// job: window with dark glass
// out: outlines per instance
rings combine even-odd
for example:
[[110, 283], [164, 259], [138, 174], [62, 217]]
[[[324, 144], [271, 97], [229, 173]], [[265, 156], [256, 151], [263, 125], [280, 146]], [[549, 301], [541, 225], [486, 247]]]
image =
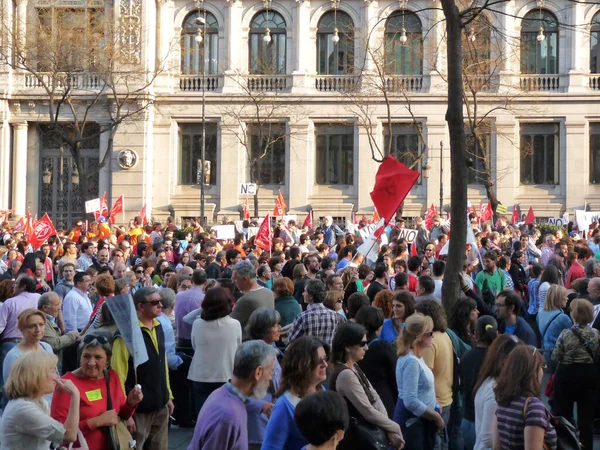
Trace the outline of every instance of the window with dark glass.
[[[410, 124], [392, 124], [392, 142], [390, 154], [394, 156], [399, 161], [409, 168], [421, 172], [422, 162], [421, 156], [423, 144], [421, 137], [421, 133], [418, 125]], [[384, 149], [386, 153], [390, 147], [389, 142], [390, 137], [388, 131], [388, 127], [384, 127]], [[422, 178], [420, 175], [416, 184], [421, 184]]]
[[322, 16], [318, 24], [317, 35], [317, 69], [319, 75], [348, 75], [354, 73], [354, 25], [350, 16], [346, 13], [342, 11], [329, 11]]
[[465, 127], [467, 157], [470, 161], [467, 174], [468, 184], [477, 185], [484, 185], [486, 182], [486, 160], [489, 171], [491, 168], [491, 134], [489, 126], [480, 124], [474, 134], [469, 126]]
[[593, 17], [591, 25], [590, 56], [590, 72], [594, 74], [600, 74], [600, 12]]
[[249, 45], [249, 63], [250, 73], [255, 75], [286, 74], [286, 23], [283, 17], [277, 12], [270, 10], [265, 10], [257, 14], [253, 19], [250, 26]]
[[540, 124], [522, 124], [520, 132], [520, 176], [521, 184], [528, 185], [555, 185], [559, 184], [559, 125], [555, 123], [544, 123]]
[[422, 75], [422, 67], [423, 51], [422, 26], [418, 17], [415, 13], [404, 10], [400, 10], [393, 13], [387, 20], [385, 36], [385, 70], [387, 74], [394, 75]]
[[286, 136], [285, 124], [279, 123], [268, 123], [263, 125], [250, 124], [247, 131], [248, 135], [249, 150], [249, 155], [247, 179], [252, 182], [262, 185], [279, 185], [284, 184], [285, 176]]
[[[198, 75], [203, 73], [209, 75], [214, 75], [218, 73], [218, 24], [214, 15], [203, 10], [198, 10], [189, 14], [185, 19], [183, 23], [181, 37], [181, 75]], [[196, 40], [199, 29], [202, 37], [202, 44], [199, 45]], [[205, 24], [197, 24], [197, 19], [201, 20], [205, 20]]]
[[589, 139], [590, 147], [590, 184], [600, 184], [600, 123], [591, 123], [590, 126], [590, 141]]
[[545, 10], [536, 9], [526, 14], [522, 21], [521, 36], [521, 73], [526, 74], [558, 74], [558, 22], [555, 16], [551, 13]]
[[315, 125], [316, 149], [316, 182], [320, 185], [353, 185], [354, 161], [354, 125], [338, 124], [340, 125]]
[[[179, 133], [181, 150], [180, 153], [180, 169], [179, 184], [184, 185], [193, 185], [197, 183], [198, 163], [202, 155], [202, 135], [203, 127], [201, 123], [180, 125]], [[210, 184], [215, 186], [217, 171], [217, 124], [213, 123], [206, 123], [205, 156], [205, 161], [210, 161]]]

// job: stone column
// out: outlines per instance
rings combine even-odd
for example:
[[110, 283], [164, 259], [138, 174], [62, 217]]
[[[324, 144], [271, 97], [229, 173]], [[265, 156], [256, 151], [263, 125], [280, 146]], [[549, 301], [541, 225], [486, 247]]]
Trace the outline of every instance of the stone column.
[[292, 92], [299, 94], [307, 94], [309, 81], [307, 75], [309, 71], [310, 61], [314, 59], [314, 47], [312, 46], [310, 32], [310, 16], [311, 6], [309, 0], [296, 0], [295, 13], [296, 25], [294, 30], [293, 49], [291, 56], [288, 60], [292, 62], [293, 88]]
[[300, 217], [306, 214], [307, 208], [307, 200], [310, 194], [309, 189], [309, 182], [310, 176], [306, 176], [311, 165], [310, 156], [312, 154], [309, 139], [309, 124], [307, 120], [290, 124], [288, 150], [286, 153], [286, 166], [288, 170], [286, 177], [287, 190], [289, 198], [288, 203], [290, 214], [298, 213]]
[[227, 41], [226, 48], [226, 54], [228, 59], [225, 64], [226, 69], [224, 72], [223, 93], [232, 92], [238, 92], [240, 89], [238, 75], [244, 65], [242, 63], [242, 54], [247, 55], [247, 50], [242, 52], [241, 45], [247, 45], [247, 39], [242, 39], [242, 31], [241, 27], [243, 8], [241, 0], [227, 0], [226, 25], [226, 37]]
[[[450, 198], [450, 175], [451, 173], [449, 144], [447, 138], [447, 130], [446, 125], [442, 116], [437, 120], [428, 120], [427, 125], [427, 136], [429, 152], [426, 163], [430, 166], [430, 171], [429, 178], [423, 181], [426, 183], [426, 197], [425, 210], [433, 203], [439, 209], [440, 197], [440, 184], [443, 183], [444, 187], [444, 207], [446, 204], [446, 199]], [[440, 165], [442, 162], [441, 158], [443, 158], [443, 180], [440, 180]], [[443, 152], [440, 152], [440, 142], [443, 142]]]
[[[108, 198], [112, 198], [112, 182], [111, 178], [112, 168], [112, 155], [109, 155], [106, 164], [99, 172], [98, 194], [101, 196], [103, 192], [106, 192]], [[101, 163], [108, 149], [108, 144], [110, 131], [107, 124], [99, 124], [103, 131], [99, 138], [99, 160]]]
[[[380, 37], [378, 32], [373, 30], [377, 23], [379, 8], [378, 0], [365, 0], [362, 9], [362, 18], [366, 26], [358, 29], [364, 29], [366, 34], [365, 36], [355, 36], [358, 40], [357, 44], [361, 52], [366, 52], [366, 45], [373, 49], [379, 48], [379, 43], [378, 41]], [[365, 68], [367, 72], [374, 70], [376, 68], [376, 64], [380, 64], [382, 61], [373, 61], [373, 56], [371, 52], [367, 52], [365, 56]], [[376, 28], [380, 28], [378, 24]], [[367, 36], [368, 38], [368, 42], [366, 42]]]
[[24, 216], [26, 212], [27, 194], [27, 143], [28, 125], [27, 122], [13, 124], [14, 132], [13, 162], [12, 191], [12, 206], [17, 216]]
[[10, 171], [10, 154], [11, 150], [10, 146], [11, 138], [11, 128], [8, 122], [7, 112], [9, 107], [9, 104], [7, 100], [0, 100], [0, 209], [8, 209], [10, 202], [10, 198], [9, 198], [11, 174]]
[[[369, 135], [364, 126], [355, 127], [355, 137], [356, 141], [354, 147], [355, 151], [354, 164], [354, 187], [357, 198], [357, 203], [356, 208], [359, 213], [372, 214], [373, 210], [373, 202], [370, 196], [370, 192], [374, 182], [376, 173], [380, 164], [374, 160], [369, 141]], [[375, 136], [381, 135], [381, 124], [377, 123], [372, 131]], [[378, 159], [383, 157], [376, 152], [375, 155]]]
[[[572, 213], [576, 209], [583, 209], [590, 190], [589, 175], [589, 140], [585, 121], [580, 118], [576, 117], [572, 119], [567, 118], [566, 125], [566, 132], [565, 141], [570, 148], [575, 149], [588, 149], [588, 151], [570, 151], [568, 157], [563, 156], [562, 151], [560, 161], [565, 164], [565, 172], [561, 171], [561, 177], [560, 184], [565, 187], [566, 192], [565, 207], [567, 211]], [[561, 179], [564, 172], [565, 178]]]
[[174, 3], [173, 0], [157, 0], [157, 17], [156, 56], [156, 66], [157, 70], [161, 71], [166, 69], [168, 65], [168, 60], [172, 59], [169, 54], [171, 42], [173, 38]]
[[17, 32], [18, 44], [20, 48], [20, 53], [24, 54], [26, 50], [27, 30], [27, 12], [28, 0], [17, 0]]

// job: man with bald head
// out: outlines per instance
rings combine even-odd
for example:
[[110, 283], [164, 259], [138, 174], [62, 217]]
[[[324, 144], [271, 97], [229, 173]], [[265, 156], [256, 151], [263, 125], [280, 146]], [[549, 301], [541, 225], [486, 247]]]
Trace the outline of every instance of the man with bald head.
[[127, 266], [122, 262], [117, 262], [114, 264], [113, 275], [115, 279], [116, 280], [124, 277], [127, 269]]

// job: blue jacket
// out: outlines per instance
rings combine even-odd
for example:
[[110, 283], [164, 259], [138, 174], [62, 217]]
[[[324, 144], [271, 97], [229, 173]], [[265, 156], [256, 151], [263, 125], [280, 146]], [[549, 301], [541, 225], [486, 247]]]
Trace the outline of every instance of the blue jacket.
[[[526, 321], [523, 317], [517, 316], [517, 322], [516, 320], [514, 335], [523, 341], [525, 344], [537, 347], [538, 344], [536, 335], [532, 328]], [[503, 320], [498, 327], [498, 332], [501, 334], [505, 334], [506, 324]]]
[[[537, 315], [536, 319], [539, 330], [543, 340], [542, 344], [542, 348], [553, 349], [556, 345], [557, 340], [561, 332], [565, 329], [570, 328], [573, 324], [569, 316], [560, 310], [549, 311], [541, 310]], [[544, 352], [546, 363], [549, 363], [551, 359], [551, 352]]]
[[273, 408], [272, 413], [267, 425], [261, 450], [301, 450], [304, 446], [308, 445], [308, 443], [296, 425], [294, 419], [294, 414], [295, 406], [288, 397], [288, 392], [287, 392], [277, 400]]

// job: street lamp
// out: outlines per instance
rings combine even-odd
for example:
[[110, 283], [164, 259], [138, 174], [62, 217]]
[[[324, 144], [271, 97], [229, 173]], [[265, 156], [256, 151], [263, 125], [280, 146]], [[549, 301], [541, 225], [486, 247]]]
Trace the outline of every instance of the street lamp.
[[199, 51], [202, 58], [200, 62], [201, 66], [202, 102], [202, 107], [201, 111], [202, 119], [201, 159], [200, 194], [200, 223], [204, 228], [205, 224], [204, 218], [205, 216], [205, 187], [207, 171], [206, 170], [206, 126], [205, 103], [206, 79], [206, 56], [205, 52], [206, 48], [204, 44], [204, 38], [206, 35], [206, 9], [203, 9], [203, 16], [195, 18], [195, 22], [198, 26], [197, 33], [195, 39], [199, 47]]
[[49, 169], [45, 169], [42, 174], [42, 176], [43, 184], [48, 185], [50, 185], [51, 184], [52, 174], [50, 170]]
[[78, 167], [74, 167], [74, 169], [72, 173], [72, 182], [74, 185], [78, 185], [80, 180], [79, 177]]

